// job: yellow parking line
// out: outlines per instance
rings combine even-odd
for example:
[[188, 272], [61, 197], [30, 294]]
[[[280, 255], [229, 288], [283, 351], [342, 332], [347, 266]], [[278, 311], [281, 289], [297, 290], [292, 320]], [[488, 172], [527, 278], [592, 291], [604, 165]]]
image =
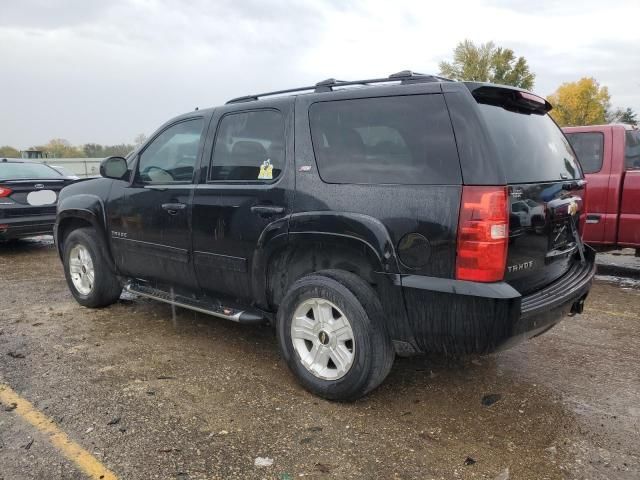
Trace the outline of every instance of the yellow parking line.
[[593, 311], [610, 315], [614, 316], [623, 317], [629, 318], [640, 319], [640, 315], [638, 315], [627, 313], [611, 311], [603, 310], [592, 308], [589, 307], [588, 311]]
[[79, 445], [71, 440], [64, 432], [60, 430], [52, 419], [35, 409], [31, 403], [20, 396], [7, 385], [0, 383], [0, 401], [5, 407], [15, 404], [13, 411], [41, 432], [47, 434], [51, 443], [58, 450], [67, 458], [76, 464], [89, 478], [97, 480], [117, 480], [117, 476], [106, 467], [100, 463], [97, 459]]

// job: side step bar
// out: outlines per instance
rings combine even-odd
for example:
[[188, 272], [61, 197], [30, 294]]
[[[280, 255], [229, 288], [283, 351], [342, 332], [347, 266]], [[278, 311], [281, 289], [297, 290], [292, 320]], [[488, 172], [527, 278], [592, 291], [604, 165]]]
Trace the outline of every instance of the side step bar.
[[137, 283], [131, 282], [125, 285], [125, 289], [129, 292], [141, 296], [195, 311], [206, 314], [222, 318], [243, 324], [265, 324], [267, 320], [264, 315], [257, 311], [240, 310], [236, 308], [223, 306], [222, 304], [202, 301], [179, 295], [173, 295], [168, 292]]

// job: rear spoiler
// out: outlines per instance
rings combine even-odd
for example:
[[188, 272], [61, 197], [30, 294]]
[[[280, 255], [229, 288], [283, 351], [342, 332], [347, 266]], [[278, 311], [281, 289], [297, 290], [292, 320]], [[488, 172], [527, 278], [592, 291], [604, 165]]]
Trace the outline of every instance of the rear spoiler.
[[498, 106], [503, 108], [521, 113], [544, 115], [552, 109], [552, 105], [543, 98], [530, 92], [511, 87], [491, 84], [471, 82], [464, 82], [478, 103]]

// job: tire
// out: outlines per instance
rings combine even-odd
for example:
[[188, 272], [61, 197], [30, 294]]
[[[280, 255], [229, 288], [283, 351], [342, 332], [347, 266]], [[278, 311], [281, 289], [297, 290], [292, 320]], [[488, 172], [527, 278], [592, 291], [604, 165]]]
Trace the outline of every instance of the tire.
[[[277, 335], [280, 348], [287, 365], [305, 389], [325, 399], [339, 401], [353, 401], [367, 394], [381, 384], [388, 374], [393, 364], [395, 353], [384, 323], [383, 309], [374, 290], [360, 277], [352, 273], [339, 270], [324, 270], [301, 278], [290, 287], [280, 305], [277, 316]], [[295, 315], [297, 319], [303, 317], [304, 327], [300, 329], [308, 337], [303, 340], [291, 330]], [[316, 307], [330, 313], [332, 317], [328, 322], [316, 322], [315, 315]], [[333, 361], [333, 358], [345, 359], [345, 350], [351, 345], [349, 368], [340, 368], [349, 362]], [[327, 325], [335, 321], [338, 325], [337, 330], [321, 328], [321, 324]], [[338, 338], [347, 338], [351, 333], [353, 338], [352, 342], [346, 341], [335, 346]], [[345, 335], [344, 321], [345, 317], [351, 329], [350, 333]], [[317, 362], [309, 366], [310, 358], [320, 358], [319, 367]], [[304, 316], [304, 312], [309, 304], [311, 310]], [[325, 368], [326, 355], [330, 358]], [[300, 324], [296, 323], [296, 333]], [[318, 351], [327, 353], [314, 354]], [[318, 339], [313, 338], [312, 332]]]
[[[122, 287], [105, 255], [105, 247], [93, 228], [81, 228], [72, 231], [64, 240], [63, 249], [63, 260], [65, 277], [71, 293], [80, 305], [91, 308], [101, 308], [115, 303], [119, 298], [122, 291]], [[72, 267], [76, 272], [84, 270], [84, 281], [79, 281], [77, 275], [75, 282]], [[87, 275], [88, 270], [87, 265], [93, 266], [93, 279]], [[79, 258], [83, 256], [84, 262]]]

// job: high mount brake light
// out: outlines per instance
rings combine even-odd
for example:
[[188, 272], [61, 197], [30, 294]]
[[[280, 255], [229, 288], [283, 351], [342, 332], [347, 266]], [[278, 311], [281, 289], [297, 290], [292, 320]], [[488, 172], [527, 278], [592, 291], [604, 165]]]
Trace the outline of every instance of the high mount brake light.
[[0, 186], [0, 198], [7, 197], [10, 195], [11, 195], [12, 191], [10, 188]]
[[546, 103], [544, 99], [536, 95], [526, 92], [518, 92], [521, 98], [538, 104], [545, 105]]
[[508, 195], [506, 187], [496, 186], [463, 186], [462, 198], [459, 218], [457, 242], [456, 279], [483, 282], [493, 282], [502, 280], [504, 276], [507, 254], [509, 230]]

